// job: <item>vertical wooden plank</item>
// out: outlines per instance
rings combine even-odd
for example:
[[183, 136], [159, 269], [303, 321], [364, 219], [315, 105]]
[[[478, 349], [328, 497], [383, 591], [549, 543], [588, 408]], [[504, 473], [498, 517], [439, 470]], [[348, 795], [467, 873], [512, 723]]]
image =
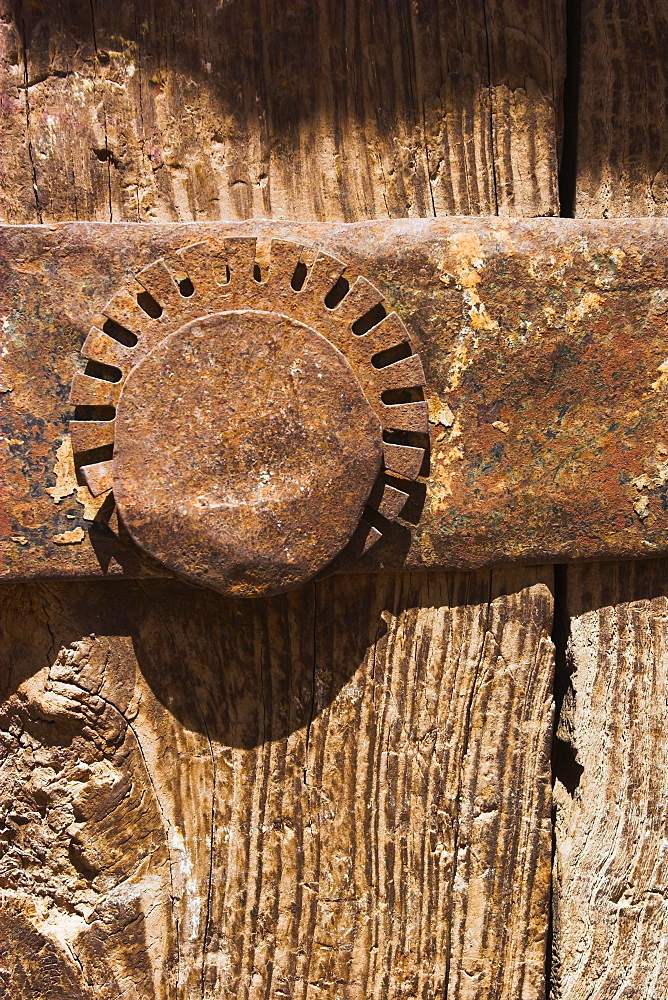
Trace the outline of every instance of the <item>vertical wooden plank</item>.
[[[666, 703], [668, 562], [663, 560], [567, 568], [565, 597], [570, 634], [567, 640], [565, 694], [558, 727], [562, 748], [557, 757], [553, 996], [559, 1000], [664, 996], [668, 987], [666, 876]], [[581, 0], [578, 132], [575, 197], [577, 217], [666, 215], [666, 44], [668, 37], [668, 4], [641, 0]], [[648, 476], [662, 476], [666, 465], [666, 442], [659, 441], [647, 460]]]
[[[18, 989], [27, 968], [32, 996], [65, 995], [73, 979], [97, 996], [192, 997], [196, 996], [401, 998], [542, 996], [550, 858], [551, 572], [540, 568], [509, 572], [339, 578], [272, 600], [243, 602], [169, 583], [3, 587], [2, 801], [9, 802], [2, 864], [7, 996]], [[38, 936], [41, 965], [30, 955]]]
[[552, 990], [557, 998], [659, 997], [668, 994], [668, 900], [665, 893], [668, 880], [668, 774], [665, 763], [668, 752], [668, 564], [662, 560], [635, 563], [573, 567], [568, 570], [567, 608], [571, 626], [566, 655], [572, 674], [557, 733], [572, 755], [569, 772], [562, 768], [554, 791], [557, 809], [555, 876], [555, 965]]
[[459, 2], [453, 5], [414, 5], [419, 26], [416, 35], [415, 57], [422, 89], [429, 173], [435, 215], [469, 214], [514, 216], [559, 215], [557, 179], [565, 64], [565, 4], [561, 2], [540, 5], [504, 0], [487, 0], [481, 3]]
[[[541, 997], [544, 990], [546, 915], [549, 885], [550, 791], [547, 764], [551, 734], [551, 570], [539, 569], [463, 575], [426, 574], [362, 581], [333, 579], [317, 596], [324, 613], [318, 641], [324, 663], [331, 666], [316, 688], [316, 715], [310, 729], [308, 778], [311, 811], [320, 817], [319, 878], [323, 890], [316, 904], [310, 995], [335, 995], [337, 981], [358, 984], [354, 997]], [[328, 695], [337, 687], [364, 623], [355, 616], [362, 596], [367, 630], [377, 616], [377, 632], [359, 669], [330, 706]]]
[[39, 208], [33, 184], [33, 172], [31, 138], [33, 125], [26, 100], [26, 70], [22, 39], [23, 23], [11, 0], [1, 0], [0, 5], [0, 145], [2, 152], [0, 159], [0, 220], [12, 223], [37, 223], [41, 221]]
[[[125, 989], [135, 998], [190, 998], [221, 995], [218, 970], [252, 996], [248, 957], [266, 922], [279, 940], [280, 920], [289, 921], [299, 892], [300, 801], [305, 761], [305, 727], [312, 704], [313, 662], [312, 587], [273, 601], [230, 602], [210, 592], [168, 583], [102, 585], [18, 586], [1, 588], [2, 763], [0, 783], [5, 829], [2, 854], [2, 984], [7, 996], [119, 997]], [[275, 892], [282, 879], [275, 863], [277, 837], [288, 890], [275, 914], [257, 908], [262, 885]]]
[[[134, 722], [139, 707], [135, 697], [133, 644], [128, 620], [110, 622], [110, 592], [82, 591], [80, 600], [89, 599], [92, 618], [66, 588], [53, 590], [16, 586], [0, 590], [0, 680], [2, 699], [0, 714], [1, 794], [3, 827], [0, 867], [3, 888], [0, 920], [0, 995], [7, 997], [110, 999], [126, 992], [135, 997], [167, 998], [174, 995], [170, 988], [178, 961], [178, 923], [174, 920], [185, 866], [173, 865], [169, 832], [179, 800], [179, 779], [155, 769], [152, 762], [159, 751], [169, 763], [173, 729], [166, 726], [151, 739], [139, 739]], [[199, 763], [196, 742], [183, 732], [180, 746], [192, 765], [187, 777], [197, 786]], [[162, 814], [158, 790], [164, 780], [172, 784], [171, 813]], [[188, 814], [174, 830], [198, 822], [198, 801], [190, 793]]]
[[662, 216], [668, 215], [668, 131], [665, 126], [668, 109], [668, 67], [665, 56], [668, 45], [668, 5], [662, 0], [581, 0], [581, 54], [576, 193], [576, 213], [577, 217]]
[[[549, 767], [546, 750], [551, 724], [550, 570], [519, 570], [507, 573], [331, 580], [283, 598], [241, 604], [173, 583], [3, 587], [9, 684], [3, 706], [3, 815], [8, 834], [3, 902], [7, 935], [0, 982], [9, 995], [162, 998], [428, 998], [542, 1000], [549, 882]], [[16, 95], [5, 126], [33, 157], [28, 173], [6, 172], [6, 216], [14, 221], [81, 219], [144, 221], [263, 217], [336, 220], [456, 213], [555, 214], [563, 49], [563, 0], [545, 6], [500, 0], [313, 2], [140, 3], [63, 2], [51, 10], [35, 0], [9, 1], [7, 22], [20, 42], [3, 50]]]

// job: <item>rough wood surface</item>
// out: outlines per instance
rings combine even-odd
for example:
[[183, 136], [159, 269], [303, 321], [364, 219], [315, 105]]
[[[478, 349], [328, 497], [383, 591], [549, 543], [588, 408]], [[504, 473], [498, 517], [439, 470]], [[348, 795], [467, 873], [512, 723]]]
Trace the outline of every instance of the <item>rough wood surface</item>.
[[573, 676], [564, 701], [557, 735], [570, 749], [574, 762], [556, 785], [555, 940], [556, 949], [553, 985], [554, 1000], [606, 1000], [615, 996], [651, 1000], [668, 995], [668, 815], [666, 811], [668, 736], [668, 563], [657, 561], [571, 567], [568, 571], [567, 610], [571, 622], [566, 658]]
[[[173, 583], [16, 585], [3, 588], [2, 733], [0, 998], [230, 998], [543, 1000], [550, 843], [549, 740], [552, 714], [551, 571], [532, 569], [500, 574], [341, 578], [280, 598], [242, 605]], [[0, 216], [10, 222], [236, 219], [251, 215], [332, 221], [429, 214], [555, 214], [564, 53], [563, 0], [543, 5], [503, 0], [333, 2], [58, 2], [2, 0], [0, 73], [3, 96]]]
[[332, 579], [284, 597], [246, 603], [170, 583], [19, 585], [2, 588], [3, 688], [0, 799], [3, 803], [0, 997], [213, 997], [540, 998], [543, 990], [550, 839], [551, 571], [538, 568], [476, 575], [420, 575]]
[[668, 49], [668, 4], [663, 0], [581, 0], [579, 108], [570, 111], [578, 116], [577, 170], [575, 197], [576, 215], [580, 217], [663, 216], [668, 215], [668, 131], [665, 126], [668, 109], [668, 65], [665, 54]]
[[[564, 670], [570, 675], [557, 729], [565, 748], [557, 754], [556, 813], [556, 852], [553, 893], [555, 919], [552, 1000], [608, 1000], [613, 997], [652, 1000], [668, 994], [666, 814], [666, 730], [668, 562], [660, 561], [574, 567], [565, 570], [565, 599], [570, 628]], [[576, 216], [666, 215], [668, 134], [665, 127], [668, 6], [665, 2], [582, 0], [580, 90], [575, 197]], [[665, 441], [649, 460], [658, 468], [664, 491], [668, 471]]]
[[254, 216], [330, 220], [457, 214], [558, 215], [556, 177], [564, 53], [562, 0], [543, 5], [503, 0], [412, 3], [408, 0], [345, 0], [331, 3], [198, 0], [194, 3], [66, 0], [47, 6], [36, 0], [2, 0], [1, 63], [3, 98], [0, 218], [10, 222], [71, 220], [134, 221], [233, 219]]

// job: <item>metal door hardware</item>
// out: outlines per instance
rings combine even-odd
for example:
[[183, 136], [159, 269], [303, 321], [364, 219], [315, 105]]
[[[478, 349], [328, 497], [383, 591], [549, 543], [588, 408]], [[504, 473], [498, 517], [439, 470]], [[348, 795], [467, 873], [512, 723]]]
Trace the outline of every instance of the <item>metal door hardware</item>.
[[[423, 401], [388, 404], [382, 400], [387, 390], [422, 392], [424, 377], [420, 360], [412, 353], [406, 328], [395, 312], [368, 329], [364, 318], [382, 307], [383, 297], [368, 280], [360, 276], [339, 303], [331, 296], [347, 265], [320, 250], [298, 288], [302, 244], [278, 240], [270, 242], [268, 274], [257, 274], [256, 240], [242, 237], [187, 245], [176, 253], [172, 271], [163, 258], [142, 269], [136, 277], [144, 293], [122, 288], [103, 308], [107, 331], [93, 326], [80, 353], [94, 363], [93, 374], [75, 373], [69, 402], [88, 417], [69, 422], [74, 458], [93, 497], [111, 489], [122, 522], [139, 548], [176, 573], [198, 583], [241, 596], [279, 592], [301, 584], [329, 565], [358, 531], [367, 546], [380, 536], [361, 518], [366, 504], [388, 519], [398, 514], [409, 496], [391, 482], [392, 475], [415, 480], [424, 462], [425, 448], [382, 441], [386, 431], [428, 436], [427, 404]], [[89, 463], [86, 454], [113, 447], [113, 458]], [[109, 420], [95, 419], [97, 406], [115, 412]], [[397, 358], [390, 366], [377, 365], [384, 356]]]
[[668, 552], [668, 441], [667, 224], [659, 220], [596, 222], [448, 219], [338, 225], [265, 222], [151, 226], [76, 224], [1, 228], [3, 497], [0, 515], [0, 572], [4, 578], [173, 574], [236, 595], [273, 594], [330, 571], [411, 568], [473, 568], [502, 562], [624, 557]]

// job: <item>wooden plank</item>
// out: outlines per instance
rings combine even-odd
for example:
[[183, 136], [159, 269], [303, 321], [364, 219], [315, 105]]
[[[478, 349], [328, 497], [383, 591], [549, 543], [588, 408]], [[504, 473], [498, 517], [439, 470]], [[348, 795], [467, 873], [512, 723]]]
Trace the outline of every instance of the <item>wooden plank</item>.
[[[506, 0], [415, 3], [403, 0], [387, 3], [235, 2], [216, 5], [203, 0], [193, 4], [94, 1], [85, 10], [73, 2], [60, 4], [57, 17], [45, 17], [42, 5], [28, 0], [16, 8], [8, 3], [5, 60], [10, 88], [5, 128], [13, 153], [3, 159], [4, 216], [10, 222], [38, 218], [47, 221], [78, 219], [152, 221], [247, 218], [251, 216], [352, 221], [356, 219], [453, 214], [558, 215], [556, 176], [563, 59], [563, 0], [542, 6]], [[13, 165], [27, 147], [32, 160]]]
[[[542, 996], [550, 856], [551, 618], [550, 569], [452, 575], [435, 574], [333, 579], [279, 598], [244, 603], [173, 583], [4, 586], [2, 590], [3, 677], [1, 799], [9, 803], [3, 861], [3, 987], [14, 996], [29, 975], [31, 997], [52, 996], [114, 996], [130, 986], [139, 997], [258, 996], [389, 998]], [[40, 965], [30, 960], [37, 941]]]
[[33, 152], [30, 140], [32, 125], [29, 106], [26, 99], [26, 71], [22, 41], [22, 21], [17, 15], [11, 0], [0, 0], [0, 93], [2, 97], [2, 113], [0, 117], [0, 146], [2, 153], [0, 160], [0, 219], [12, 223], [38, 223], [42, 221], [34, 187]]
[[[566, 692], [557, 729], [562, 745], [556, 759], [556, 851], [554, 881], [554, 939], [553, 996], [562, 1000], [665, 996], [668, 988], [668, 958], [665, 950], [667, 911], [666, 899], [666, 703], [668, 562], [658, 561], [572, 567], [564, 571], [567, 651], [556, 685]], [[666, 68], [665, 55], [668, 26], [668, 7], [664, 2], [582, 0], [579, 115], [575, 201], [577, 217], [666, 215]]]
[[668, 215], [668, 133], [664, 125], [668, 109], [668, 69], [665, 58], [668, 41], [668, 5], [662, 0], [581, 0], [580, 91], [577, 111], [578, 129], [575, 213], [578, 217], [663, 216]]
[[571, 625], [566, 655], [572, 675], [563, 706], [557, 734], [563, 745], [558, 767], [555, 799], [557, 810], [554, 900], [555, 912], [553, 996], [597, 1000], [614, 996], [660, 997], [668, 993], [668, 901], [666, 897], [668, 825], [666, 809], [666, 759], [668, 749], [668, 562], [652, 561], [569, 567], [567, 579], [567, 610]]
[[[227, 996], [366, 999], [428, 997], [542, 1000], [549, 871], [549, 768], [546, 751], [551, 716], [550, 571], [531, 569], [511, 573], [327, 581], [288, 597], [237, 605], [202, 591], [163, 581], [3, 586], [9, 678], [3, 710], [3, 824], [13, 835], [3, 874], [2, 988], [12, 995], [58, 998], [199, 998]], [[9, 7], [5, 64], [14, 88], [5, 126], [18, 152], [0, 159], [3, 218], [15, 222], [70, 220], [168, 221], [270, 217], [333, 221], [456, 213], [555, 214], [564, 3], [454, 2], [232, 3], [92, 3], [90, 20], [77, 2], [52, 8], [25, 0]]]
[[[369, 580], [361, 587], [353, 579], [333, 580], [318, 590], [318, 609], [332, 609], [335, 622], [354, 622], [353, 629], [323, 627], [318, 633], [325, 662], [333, 666], [316, 690], [316, 707], [322, 711], [310, 730], [309, 762], [313, 775], [312, 809], [319, 815], [322, 841], [320, 868], [330, 903], [318, 907], [312, 968], [330, 996], [337, 976], [359, 982], [355, 997], [541, 997], [543, 991], [550, 790], [544, 767], [551, 734], [551, 569], [520, 570], [467, 575], [424, 574]], [[324, 701], [337, 688], [349, 657], [358, 662], [360, 641], [370, 642], [361, 668], [328, 709]], [[363, 637], [376, 615], [357, 622], [353, 611], [360, 598], [380, 615], [373, 643]], [[352, 844], [340, 811], [342, 803], [354, 814], [355, 840]]]

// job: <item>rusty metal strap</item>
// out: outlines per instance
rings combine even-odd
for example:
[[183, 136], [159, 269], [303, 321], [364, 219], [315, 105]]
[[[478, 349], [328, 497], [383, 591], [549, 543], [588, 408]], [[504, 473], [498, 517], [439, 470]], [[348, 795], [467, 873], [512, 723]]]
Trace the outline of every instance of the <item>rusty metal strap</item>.
[[[156, 559], [153, 544], [136, 545], [144, 524], [129, 532], [109, 493], [114, 460], [107, 437], [94, 439], [105, 418], [105, 401], [93, 386], [110, 355], [79, 354], [89, 331], [132, 328], [130, 320], [110, 324], [108, 303], [121, 291], [127, 306], [152, 311], [161, 293], [136, 275], [157, 260], [185, 301], [193, 289], [184, 247], [219, 246], [243, 236], [253, 281], [245, 286], [244, 310], [267, 310], [262, 288], [281, 240], [299, 246], [275, 314], [289, 314], [319, 249], [347, 266], [343, 278], [333, 272], [319, 283], [323, 329], [297, 311], [289, 329], [312, 327], [347, 355], [326, 324], [347, 299], [345, 277], [365, 276], [347, 320], [364, 324], [363, 335], [395, 311], [410, 336], [372, 355], [383, 400], [376, 405], [360, 375], [371, 409], [358, 426], [371, 427], [379, 412], [383, 453], [370, 445], [363, 486], [383, 464], [382, 494], [363, 505], [363, 528], [330, 568], [360, 571], [407, 568], [474, 568], [512, 561], [555, 561], [653, 556], [668, 552], [668, 438], [666, 425], [668, 381], [668, 222], [657, 220], [601, 221], [452, 219], [334, 225], [255, 221], [240, 224], [136, 225], [69, 224], [0, 228], [1, 361], [0, 380], [1, 456], [0, 575], [6, 578], [164, 575], [167, 557]], [[94, 446], [80, 461], [69, 434], [75, 405], [92, 423], [75, 432]], [[178, 374], [180, 354], [172, 342], [171, 353], [133, 382]], [[225, 386], [226, 398], [250, 396], [237, 367], [234, 384]], [[353, 468], [355, 426], [337, 444]], [[206, 352], [191, 354], [201, 366], [217, 357], [214, 330]], [[313, 530], [325, 532], [328, 504], [334, 522], [338, 513], [330, 495]], [[318, 357], [345, 383], [344, 368], [322, 348]], [[418, 421], [422, 398], [428, 403], [429, 448]], [[404, 406], [398, 428], [382, 418], [390, 406]], [[340, 390], [335, 407], [339, 426], [351, 407]], [[241, 327], [253, 351], [258, 329], [246, 318]], [[80, 393], [93, 384], [91, 399], [69, 394], [76, 372]], [[143, 469], [143, 458], [127, 454], [124, 466]], [[346, 492], [346, 479], [332, 474], [337, 491]], [[369, 287], [383, 294], [384, 302], [376, 305]], [[345, 531], [358, 508], [348, 505]], [[236, 297], [227, 308], [242, 309]]]

